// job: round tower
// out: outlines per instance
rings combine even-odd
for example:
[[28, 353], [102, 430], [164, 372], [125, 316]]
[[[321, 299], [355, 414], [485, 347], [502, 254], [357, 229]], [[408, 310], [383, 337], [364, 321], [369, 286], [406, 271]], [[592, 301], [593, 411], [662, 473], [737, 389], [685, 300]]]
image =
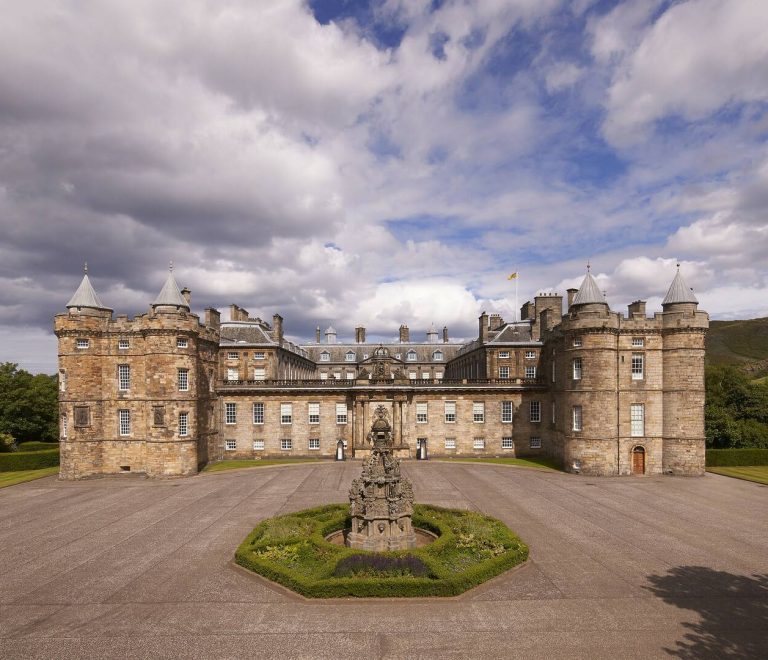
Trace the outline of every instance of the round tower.
[[568, 471], [592, 475], [616, 475], [618, 470], [617, 451], [618, 416], [616, 395], [617, 379], [617, 343], [619, 320], [618, 315], [610, 310], [594, 278], [588, 270], [583, 282], [560, 326], [563, 336], [563, 345], [557, 356], [557, 370], [563, 382], [556, 404], [563, 429], [563, 448], [564, 468]]
[[705, 466], [705, 444], [704, 421], [705, 387], [704, 377], [705, 335], [709, 325], [708, 313], [698, 310], [698, 301], [681, 276], [678, 263], [677, 273], [662, 303], [663, 373], [663, 435], [662, 468], [665, 473], [680, 475], [703, 475]]

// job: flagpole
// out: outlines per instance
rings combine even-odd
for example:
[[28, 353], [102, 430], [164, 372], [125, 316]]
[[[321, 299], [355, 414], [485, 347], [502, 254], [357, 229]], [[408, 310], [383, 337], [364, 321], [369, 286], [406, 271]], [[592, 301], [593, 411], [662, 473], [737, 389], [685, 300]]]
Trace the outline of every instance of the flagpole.
[[518, 320], [518, 286], [519, 274], [515, 279], [515, 300], [514, 319], [516, 323]]

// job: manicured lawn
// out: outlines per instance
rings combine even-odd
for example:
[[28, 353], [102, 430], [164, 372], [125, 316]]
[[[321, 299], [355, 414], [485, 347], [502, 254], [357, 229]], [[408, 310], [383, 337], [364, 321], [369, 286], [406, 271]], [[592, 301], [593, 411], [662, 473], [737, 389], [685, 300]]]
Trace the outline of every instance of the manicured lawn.
[[55, 466], [34, 470], [30, 470], [6, 472], [0, 472], [0, 488], [13, 485], [24, 482], [33, 480], [52, 475], [58, 474], [59, 468]]
[[205, 466], [202, 471], [205, 472], [217, 472], [229, 470], [256, 467], [263, 467], [286, 464], [323, 462], [317, 459], [303, 459], [297, 458], [295, 459], [269, 459], [253, 460], [249, 459], [237, 460], [228, 460], [211, 463]]
[[461, 462], [484, 463], [488, 463], [541, 469], [562, 471], [559, 465], [550, 459], [546, 458], [515, 458], [511, 457], [507, 458], [503, 457], [497, 458], [465, 457], [446, 458], [442, 457], [434, 460], [442, 461]]
[[708, 467], [707, 471], [717, 474], [755, 482], [768, 485], [768, 466], [738, 466], [736, 467]]

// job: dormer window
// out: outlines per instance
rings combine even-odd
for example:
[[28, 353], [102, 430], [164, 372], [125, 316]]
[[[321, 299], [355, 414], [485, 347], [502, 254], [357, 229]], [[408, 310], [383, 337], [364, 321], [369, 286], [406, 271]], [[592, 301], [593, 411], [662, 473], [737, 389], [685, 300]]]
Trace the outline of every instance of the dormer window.
[[417, 355], [416, 351], [412, 350], [409, 350], [407, 354], [407, 360], [410, 361], [416, 361], [417, 359]]
[[329, 362], [330, 360], [330, 353], [327, 351], [323, 351], [320, 355], [320, 361], [325, 362]]
[[432, 356], [434, 362], [435, 361], [442, 361], [443, 359], [443, 355], [442, 351], [435, 351]]
[[350, 351], [345, 354], [345, 360], [348, 362], [354, 362], [356, 357], [356, 354], [352, 351]]

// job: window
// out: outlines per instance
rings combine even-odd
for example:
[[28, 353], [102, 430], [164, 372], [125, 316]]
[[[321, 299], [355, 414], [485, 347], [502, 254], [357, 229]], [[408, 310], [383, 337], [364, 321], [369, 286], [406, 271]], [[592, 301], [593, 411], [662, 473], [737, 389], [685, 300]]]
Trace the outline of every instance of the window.
[[336, 424], [347, 424], [348, 415], [347, 404], [345, 403], [336, 403]]
[[82, 427], [89, 426], [90, 422], [89, 407], [87, 406], [74, 406], [74, 423], [75, 427]]
[[536, 357], [536, 352], [534, 351], [525, 351], [525, 358], [528, 359], [535, 359]]
[[292, 424], [292, 403], [280, 403], [280, 418], [281, 424]]
[[502, 379], [508, 379], [509, 377], [509, 366], [500, 366], [499, 369], [499, 378]]
[[443, 372], [439, 372], [437, 370], [434, 375], [435, 380], [439, 380], [443, 378]]
[[504, 423], [511, 423], [513, 420], [513, 406], [511, 401], [501, 401], [501, 421]]
[[416, 405], [416, 423], [428, 423], [428, 402], [417, 402]]
[[78, 339], [76, 342], [76, 348], [81, 349], [85, 349], [89, 348], [89, 339]]
[[263, 402], [253, 402], [253, 424], [258, 424], [256, 425], [264, 424], [265, 407]]
[[283, 438], [285, 439], [281, 439], [281, 450], [291, 450], [292, 448], [292, 439], [288, 438]]
[[63, 370], [59, 370], [59, 387], [60, 391], [65, 392], [66, 390], [66, 383], [67, 385], [66, 376], [66, 371], [62, 369]]
[[310, 437], [308, 446], [309, 450], [319, 450], [320, 448], [320, 439], [318, 438], [311, 438]]
[[225, 403], [225, 424], [236, 424], [237, 418], [236, 409], [237, 403]]
[[432, 356], [433, 361], [442, 361], [443, 359], [443, 355], [442, 351], [435, 351]]
[[320, 424], [320, 402], [310, 402], [308, 405], [308, 420], [309, 424]]
[[417, 376], [417, 373], [415, 372], [409, 372], [409, 379], [411, 380], [415, 380]]
[[485, 442], [484, 438], [480, 437], [477, 437], [473, 439], [473, 449], [484, 449], [485, 447]]
[[556, 365], [554, 353], [552, 357], [551, 372], [551, 379], [553, 383], [556, 382]]
[[236, 440], [232, 439], [227, 439], [229, 440], [225, 440], [225, 449], [228, 451], [235, 451], [236, 449]]
[[554, 401], [551, 404], [551, 420], [553, 425], [556, 424], [556, 405]]
[[346, 379], [349, 380], [354, 380], [355, 378], [355, 373], [353, 372], [347, 372], [346, 375]]
[[534, 366], [526, 366], [525, 369], [525, 378], [532, 379], [536, 377], [536, 367]]
[[126, 391], [130, 389], [130, 366], [125, 364], [118, 364], [118, 389], [121, 391]]
[[631, 437], [644, 437], [644, 404], [631, 404], [630, 415], [630, 427], [631, 425], [630, 433]]
[[264, 360], [265, 358], [265, 352], [263, 351], [255, 351], [253, 356], [255, 361], [256, 360]]
[[356, 357], [355, 353], [351, 351], [350, 351], [345, 354], [345, 360], [348, 362], [354, 362]]
[[187, 348], [188, 346], [188, 339], [186, 338], [177, 338], [177, 348]]
[[575, 337], [572, 342], [574, 347], [580, 347], [583, 345], [582, 342], [582, 338], [580, 337]]
[[61, 437], [63, 438], [67, 438], [67, 423], [68, 419], [66, 414], [62, 414], [61, 417]]
[[456, 439], [454, 438], [445, 438], [445, 442], [444, 443], [445, 449], [456, 449]]
[[178, 369], [178, 379], [177, 377], [179, 391], [189, 391], [189, 370], [185, 368], [180, 368], [182, 369]]
[[265, 445], [264, 440], [254, 440], [253, 443], [253, 450], [256, 451], [263, 451], [265, 447]]
[[582, 357], [577, 357], [572, 360], [572, 374], [573, 380], [581, 380], [582, 376]]
[[228, 352], [227, 355], [227, 359], [230, 360], [237, 360], [239, 356], [238, 352]]
[[320, 380], [327, 380], [328, 378], [328, 373], [326, 372], [321, 372], [320, 375]]
[[644, 354], [633, 354], [631, 360], [631, 376], [632, 380], [642, 380], [644, 377]]
[[231, 368], [231, 367], [227, 369], [227, 380], [230, 381], [235, 381], [239, 380], [239, 372], [237, 368]]
[[129, 340], [127, 339], [119, 339], [118, 342], [118, 349], [122, 350], [127, 349], [129, 349], [130, 345]]
[[324, 362], [329, 362], [330, 360], [330, 353], [326, 351], [323, 351], [320, 355], [320, 360]]
[[395, 358], [399, 360], [401, 359], [401, 355], [400, 353], [396, 353], [395, 356]]
[[484, 402], [473, 402], [473, 422], [478, 423], [484, 423]]
[[153, 406], [153, 426], [161, 427], [165, 425], [164, 417], [165, 409], [163, 406]]
[[124, 409], [119, 409], [119, 436], [129, 436], [131, 433], [131, 419], [130, 410]]
[[643, 347], [644, 345], [644, 338], [640, 337], [633, 337], [631, 342], [633, 347]]
[[515, 449], [514, 448], [513, 438], [511, 437], [502, 437], [501, 444], [501, 448], [507, 450]]
[[510, 355], [509, 351], [500, 351], [498, 355], [499, 358], [504, 359], [508, 359]]
[[537, 448], [541, 448], [541, 438], [539, 437], [530, 437], [529, 442], [529, 447], [533, 449], [534, 448], [539, 449]]
[[573, 406], [572, 411], [572, 431], [581, 431], [583, 427], [582, 425], [583, 421], [582, 416], [582, 406], [578, 405], [579, 406]]
[[540, 401], [530, 401], [529, 408], [529, 416], [530, 422], [541, 422], [541, 406]]
[[341, 372], [335, 372], [332, 374], [334, 379], [339, 380], [341, 379]]
[[254, 368], [254, 380], [258, 381], [262, 381], [266, 380], [266, 369], [262, 367]]
[[446, 423], [456, 423], [456, 403], [453, 401], [444, 401], [444, 414]]
[[407, 352], [407, 360], [410, 361], [416, 361], [417, 359], [417, 353], [413, 350], [411, 350]]
[[180, 412], [178, 418], [178, 432], [179, 436], [188, 436], [189, 432], [188, 423], [188, 412]]

